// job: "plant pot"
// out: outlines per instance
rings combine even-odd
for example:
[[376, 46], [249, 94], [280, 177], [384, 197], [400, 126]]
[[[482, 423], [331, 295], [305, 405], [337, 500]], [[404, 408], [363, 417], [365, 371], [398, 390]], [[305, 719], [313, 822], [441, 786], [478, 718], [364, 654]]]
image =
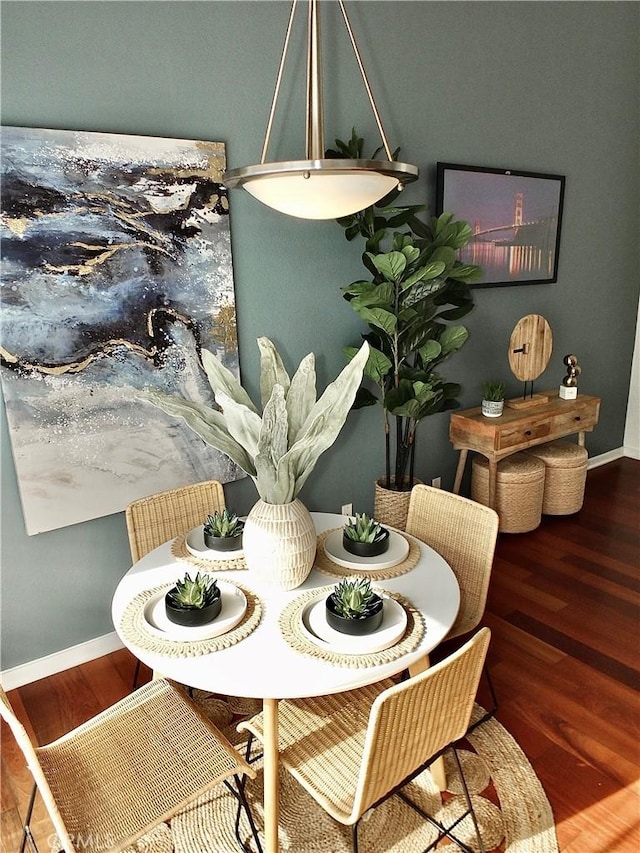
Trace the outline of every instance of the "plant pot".
[[383, 600], [380, 596], [375, 596], [375, 601], [372, 612], [368, 615], [362, 618], [350, 618], [339, 615], [336, 609], [334, 595], [333, 593], [326, 598], [326, 613], [327, 623], [335, 630], [341, 633], [356, 636], [363, 636], [372, 633], [380, 627], [383, 617]]
[[499, 417], [503, 414], [504, 400], [496, 401], [482, 399], [482, 415], [486, 417]]
[[222, 537], [212, 535], [203, 532], [205, 546], [211, 550], [224, 551], [232, 551], [242, 548], [243, 540], [243, 532], [236, 536]]
[[364, 557], [375, 557], [387, 551], [389, 546], [389, 531], [384, 527], [382, 533], [379, 538], [372, 542], [359, 542], [352, 539], [343, 532], [343, 546], [346, 551], [357, 556]]
[[167, 597], [168, 593], [165, 597], [165, 610], [168, 619], [175, 624], [187, 627], [197, 627], [207, 624], [212, 621], [220, 614], [222, 602], [219, 590], [217, 597], [208, 605], [202, 608], [188, 607], [177, 607], [170, 603]]
[[249, 513], [245, 522], [243, 538], [244, 555], [248, 569], [264, 580], [286, 590], [294, 589], [302, 584], [312, 569], [316, 552], [317, 536], [313, 520], [308, 510], [298, 498], [287, 504], [269, 504], [259, 499]]
[[[393, 489], [387, 489], [384, 485], [386, 478], [382, 478], [375, 483], [374, 511], [373, 517], [382, 524], [401, 530], [405, 530], [411, 493], [411, 491], [397, 491]], [[421, 480], [414, 477], [413, 484], [422, 484]]]

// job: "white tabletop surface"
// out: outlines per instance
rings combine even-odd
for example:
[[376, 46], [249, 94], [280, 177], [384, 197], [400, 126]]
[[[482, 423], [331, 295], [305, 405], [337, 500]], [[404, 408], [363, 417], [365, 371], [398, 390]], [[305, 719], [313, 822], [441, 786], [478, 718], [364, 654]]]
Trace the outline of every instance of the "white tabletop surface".
[[[116, 589], [112, 604], [112, 616], [115, 628], [122, 640], [138, 658], [153, 669], [184, 684], [217, 693], [256, 698], [289, 698], [336, 693], [368, 684], [403, 670], [433, 649], [442, 641], [456, 618], [459, 605], [459, 588], [454, 574], [444, 559], [421, 541], [421, 559], [414, 568], [401, 576], [382, 581], [375, 580], [375, 585], [403, 595], [423, 614], [426, 630], [418, 648], [390, 663], [362, 669], [337, 666], [297, 653], [285, 641], [279, 629], [278, 618], [283, 608], [301, 593], [316, 587], [334, 585], [339, 580], [314, 569], [302, 586], [287, 592], [265, 583], [247, 570], [219, 572], [220, 580], [237, 581], [255, 593], [262, 601], [263, 611], [261, 623], [248, 637], [229, 648], [201, 656], [186, 658], [171, 657], [142, 650], [128, 643], [120, 632], [120, 621], [126, 605], [139, 592], [162, 584], [174, 582], [189, 570], [196, 571], [190, 563], [177, 560], [170, 554], [170, 541], [146, 555], [127, 572]], [[324, 513], [311, 513], [318, 533], [343, 525], [347, 517]]]

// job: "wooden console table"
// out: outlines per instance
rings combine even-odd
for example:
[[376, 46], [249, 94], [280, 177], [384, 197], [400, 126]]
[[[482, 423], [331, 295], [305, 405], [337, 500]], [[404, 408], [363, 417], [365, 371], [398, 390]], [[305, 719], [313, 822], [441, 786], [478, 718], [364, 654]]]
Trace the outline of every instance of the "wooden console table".
[[598, 421], [600, 398], [579, 394], [575, 400], [562, 400], [556, 391], [549, 391], [538, 395], [546, 400], [526, 408], [510, 408], [505, 404], [503, 415], [497, 418], [488, 418], [481, 415], [481, 406], [451, 413], [449, 437], [455, 449], [460, 451], [453, 492], [459, 493], [469, 449], [475, 451], [486, 457], [489, 463], [489, 506], [494, 507], [497, 464], [502, 459], [527, 448], [578, 433], [578, 444], [585, 446], [585, 432], [592, 431]]

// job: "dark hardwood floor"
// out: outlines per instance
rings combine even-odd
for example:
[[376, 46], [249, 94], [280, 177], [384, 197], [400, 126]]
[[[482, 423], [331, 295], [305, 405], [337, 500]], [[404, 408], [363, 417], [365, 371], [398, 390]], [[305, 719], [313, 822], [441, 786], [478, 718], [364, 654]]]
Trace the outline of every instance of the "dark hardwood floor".
[[[493, 629], [489, 658], [492, 677], [501, 700], [497, 718], [513, 734], [533, 764], [553, 807], [561, 853], [637, 853], [640, 848], [640, 768], [639, 629], [638, 589], [640, 580], [640, 462], [624, 458], [588, 472], [585, 506], [575, 517], [545, 517], [536, 532], [520, 535], [500, 535], [485, 622]], [[124, 650], [12, 691], [8, 696], [33, 737], [44, 744], [125, 695], [130, 688], [135, 660]], [[32, 782], [15, 744], [3, 725], [1, 806], [3, 850], [17, 851], [21, 822]], [[38, 800], [35, 829], [42, 853], [48, 852], [47, 838], [51, 831], [44, 809]]]

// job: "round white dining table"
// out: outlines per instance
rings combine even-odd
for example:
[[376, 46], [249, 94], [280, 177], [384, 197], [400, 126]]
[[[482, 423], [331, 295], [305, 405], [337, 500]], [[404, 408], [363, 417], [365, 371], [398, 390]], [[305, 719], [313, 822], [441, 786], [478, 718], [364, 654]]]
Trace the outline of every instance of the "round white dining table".
[[[172, 556], [170, 541], [148, 553], [129, 570], [117, 586], [112, 603], [112, 617], [115, 629], [123, 643], [141, 660], [155, 671], [188, 686], [216, 693], [262, 699], [264, 712], [264, 785], [265, 853], [275, 853], [278, 849], [278, 729], [277, 710], [278, 700], [332, 694], [370, 684], [408, 669], [412, 675], [428, 667], [430, 651], [440, 644], [452, 626], [458, 612], [460, 597], [456, 577], [444, 559], [426, 544], [414, 539], [420, 548], [420, 559], [410, 571], [386, 580], [375, 580], [375, 586], [400, 594], [422, 613], [425, 629], [418, 647], [389, 662], [366, 668], [338, 666], [320, 658], [301, 654], [286, 641], [280, 629], [279, 617], [284, 607], [306, 590], [336, 584], [338, 580], [314, 568], [301, 587], [287, 591], [278, 588], [245, 569], [213, 573], [221, 580], [236, 581], [252, 591], [262, 602], [262, 618], [256, 629], [238, 643], [211, 653], [192, 657], [175, 657], [138, 648], [122, 633], [121, 622], [126, 607], [137, 594], [164, 584], [172, 583], [189, 571], [194, 574], [193, 566]], [[346, 516], [326, 513], [311, 513], [318, 533], [344, 526]], [[344, 576], [355, 574], [345, 567]]]

